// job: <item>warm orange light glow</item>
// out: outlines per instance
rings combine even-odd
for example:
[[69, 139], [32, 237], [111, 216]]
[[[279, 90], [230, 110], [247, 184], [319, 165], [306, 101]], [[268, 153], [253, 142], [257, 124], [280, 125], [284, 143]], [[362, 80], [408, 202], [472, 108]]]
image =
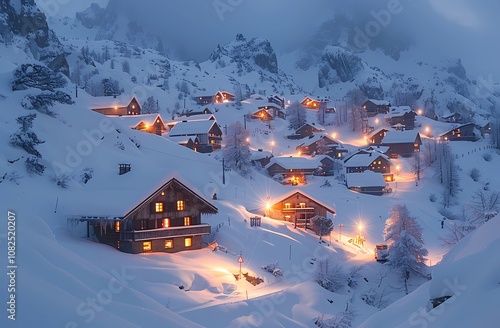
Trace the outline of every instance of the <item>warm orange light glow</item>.
[[375, 120], [376, 125], [377, 124], [379, 124], [379, 120], [377, 117]]
[[298, 151], [298, 156], [301, 156], [302, 152], [300, 151]]
[[250, 138], [248, 136], [245, 140], [247, 141], [245, 142], [249, 142], [250, 140]]
[[336, 138], [337, 134], [338, 133], [332, 133], [332, 137], [335, 138]]

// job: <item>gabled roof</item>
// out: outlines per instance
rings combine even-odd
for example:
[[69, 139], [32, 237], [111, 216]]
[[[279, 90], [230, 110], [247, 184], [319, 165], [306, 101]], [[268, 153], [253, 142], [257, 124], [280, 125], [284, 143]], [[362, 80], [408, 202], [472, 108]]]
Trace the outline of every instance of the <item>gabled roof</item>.
[[325, 129], [324, 127], [318, 124], [314, 123], [306, 123], [304, 124], [295, 130], [298, 131], [303, 128], [309, 126], [321, 131], [324, 131]]
[[89, 104], [91, 109], [109, 108], [120, 107], [126, 107], [135, 99], [139, 105], [141, 105], [135, 96], [130, 97], [130, 94], [124, 94], [120, 95], [114, 96], [90, 97]]
[[164, 125], [164, 122], [160, 114], [156, 113], [153, 114], [130, 115], [116, 116], [109, 116], [113, 121], [120, 122], [127, 125], [132, 128], [133, 128], [137, 127], [140, 123], [144, 123], [150, 126], [154, 124], [158, 118], [159, 118]]
[[280, 157], [273, 157], [270, 162], [266, 167], [267, 169], [274, 164], [276, 164], [286, 169], [315, 169], [322, 164], [320, 162], [317, 158], [310, 159], [305, 157], [282, 156]]
[[313, 100], [311, 101], [324, 102], [329, 102], [330, 100], [330, 98], [326, 96], [323, 97], [319, 96], [313, 97], [315, 96], [306, 96], [301, 102], [301, 103], [308, 99]]
[[281, 107], [277, 107], [279, 106], [273, 103], [268, 103], [262, 106], [258, 106], [258, 109], [270, 109], [275, 108], [277, 110], [282, 110]]
[[322, 139], [328, 140], [332, 143], [330, 144], [336, 144], [340, 145], [340, 143], [339, 142], [328, 135], [326, 134], [316, 134], [306, 140], [299, 146], [307, 145], [305, 146], [309, 146]]
[[271, 201], [270, 202], [271, 204], [276, 205], [297, 194], [299, 194], [315, 202], [326, 209], [330, 213], [334, 214], [336, 213], [335, 209], [331, 206], [327, 205], [323, 202], [312, 196], [301, 191], [299, 191], [295, 190], [288, 193], [279, 197], [280, 198], [275, 198]]
[[191, 140], [194, 142], [197, 141], [197, 137], [195, 136], [174, 136], [172, 137], [168, 137], [167, 139], [179, 144], [185, 145], [186, 144]]
[[346, 183], [348, 188], [357, 187], [385, 187], [386, 183], [382, 174], [368, 170], [361, 173], [350, 173], [345, 175]]
[[383, 105], [387, 106], [390, 105], [390, 101], [386, 100], [369, 99], [365, 102], [365, 103], [369, 101], [378, 106], [385, 106]]
[[415, 130], [404, 130], [400, 131], [388, 131], [383, 139], [381, 143], [383, 145], [391, 144], [404, 143], [414, 143], [417, 139], [419, 136], [419, 132]]
[[439, 135], [441, 136], [439, 137], [444, 136], [452, 132], [452, 131], [466, 127], [472, 128], [473, 129], [477, 129], [475, 124], [473, 123], [468, 123], [464, 124], [458, 125], [447, 131]]
[[371, 152], [369, 153], [358, 153], [351, 156], [344, 161], [346, 167], [367, 167], [372, 164], [371, 163], [379, 158], [385, 159], [386, 160], [390, 162], [389, 158], [385, 155], [377, 152]]
[[176, 123], [184, 121], [198, 121], [211, 120], [215, 120], [215, 116], [212, 114], [198, 114], [196, 115], [183, 115], [175, 118], [171, 121], [168, 122], [169, 124]]
[[185, 121], [179, 122], [173, 126], [170, 132], [169, 131], [169, 136], [194, 135], [197, 134], [204, 134], [208, 133], [217, 122], [213, 120], [203, 120], [201, 121]]
[[369, 135], [369, 139], [373, 138], [374, 136], [379, 134], [380, 133], [384, 131], [386, 132], [390, 130], [387, 129], [385, 128], [381, 128], [373, 132]]
[[251, 150], [250, 153], [250, 159], [253, 160], [259, 160], [268, 157], [270, 158], [274, 156], [273, 155], [272, 152], [259, 149], [260, 150]]

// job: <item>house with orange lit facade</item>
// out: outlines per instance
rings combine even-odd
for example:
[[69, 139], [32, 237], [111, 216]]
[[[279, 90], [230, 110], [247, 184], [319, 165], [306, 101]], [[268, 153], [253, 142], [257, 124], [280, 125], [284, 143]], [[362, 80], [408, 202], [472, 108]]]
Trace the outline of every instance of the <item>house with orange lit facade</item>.
[[[114, 215], [106, 216], [82, 215], [68, 219], [87, 223], [87, 237], [92, 233], [99, 242], [109, 245], [123, 252], [136, 254], [140, 253], [155, 252], [173, 253], [183, 251], [199, 249], [203, 247], [202, 236], [210, 235], [211, 227], [208, 223], [202, 223], [202, 215], [212, 215], [218, 213], [218, 209], [192, 189], [175, 178], [171, 178], [157, 189], [142, 196], [138, 193], [123, 194], [127, 201], [114, 204], [103, 198], [103, 204], [95, 204], [99, 207], [104, 208]], [[93, 211], [93, 208], [89, 208], [89, 212]]]
[[226, 91], [217, 91], [215, 94], [211, 95], [197, 96], [192, 99], [199, 105], [216, 104], [232, 101], [236, 99], [235, 95]]
[[312, 219], [316, 216], [321, 216], [326, 217], [331, 216], [335, 216], [336, 212], [333, 206], [328, 205], [324, 202], [305, 193], [300, 191], [293, 191], [274, 200], [270, 200], [268, 204], [266, 204], [266, 211], [265, 215], [273, 219], [285, 221], [293, 223], [294, 227], [311, 228], [312, 230]]
[[330, 99], [327, 97], [315, 97], [307, 96], [300, 102], [302, 106], [308, 109], [313, 109], [318, 110], [323, 107], [326, 111], [329, 101], [330, 103]]
[[361, 151], [355, 154], [354, 154], [348, 158], [344, 161], [344, 166], [346, 174], [351, 174], [362, 173], [368, 170], [371, 171], [382, 174], [386, 182], [390, 182], [394, 181], [394, 174], [390, 172], [393, 165], [388, 156], [387, 156], [376, 151]]
[[105, 97], [96, 97], [92, 99], [91, 110], [100, 113], [104, 115], [114, 115], [118, 116], [133, 115], [140, 115], [142, 109], [140, 103], [134, 95], [131, 99], [129, 96], [107, 96]]
[[159, 135], [163, 135], [168, 130], [160, 114], [141, 114], [139, 115], [113, 116], [108, 116], [112, 119], [118, 123], [122, 123], [128, 125], [130, 128], [141, 131], [155, 134]]

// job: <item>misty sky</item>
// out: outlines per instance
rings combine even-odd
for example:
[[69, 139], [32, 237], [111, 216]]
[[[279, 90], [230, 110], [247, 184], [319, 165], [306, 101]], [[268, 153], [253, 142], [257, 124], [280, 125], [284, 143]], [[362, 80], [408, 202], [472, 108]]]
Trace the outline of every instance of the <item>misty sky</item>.
[[[500, 11], [500, 0], [429, 0], [425, 1], [397, 0], [222, 0], [109, 0], [111, 6], [125, 14], [130, 18], [135, 17], [145, 28], [153, 31], [161, 36], [172, 57], [176, 59], [188, 59], [193, 58], [199, 61], [206, 60], [217, 44], [224, 44], [233, 40], [238, 32], [248, 37], [257, 36], [269, 39], [277, 52], [287, 51], [306, 43], [321, 23], [334, 17], [335, 13], [343, 13], [349, 17], [362, 29], [373, 19], [372, 11], [386, 10], [390, 4], [398, 4], [402, 11], [392, 17], [389, 25], [384, 27], [379, 37], [398, 37], [409, 38], [415, 45], [412, 53], [423, 58], [448, 57], [462, 58], [471, 78], [492, 74], [495, 81], [500, 80], [500, 66], [497, 59], [500, 48], [498, 33], [500, 26], [497, 16]], [[61, 1], [59, 15], [66, 14], [75, 9], [80, 10], [91, 2], [97, 2], [103, 6], [108, 0], [82, 0], [78, 1]], [[38, 0], [39, 5], [46, 1]]]

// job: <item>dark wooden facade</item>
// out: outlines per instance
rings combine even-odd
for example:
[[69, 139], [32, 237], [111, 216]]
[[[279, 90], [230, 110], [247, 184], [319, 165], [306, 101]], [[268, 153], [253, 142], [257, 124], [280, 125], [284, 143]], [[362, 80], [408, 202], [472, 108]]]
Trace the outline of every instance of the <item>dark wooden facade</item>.
[[385, 153], [392, 158], [396, 158], [399, 156], [406, 157], [410, 157], [416, 152], [420, 152], [420, 147], [422, 143], [419, 133], [414, 142], [400, 142], [386, 143], [384, 142], [380, 145], [389, 147], [389, 150]]
[[263, 121], [269, 121], [274, 119], [274, 116], [266, 109], [262, 108], [251, 114], [251, 117], [254, 119], [259, 119]]
[[[296, 147], [296, 150], [301, 152], [301, 154], [311, 155], [316, 154], [325, 154], [329, 155], [333, 157], [339, 157], [338, 153], [342, 154], [345, 151], [337, 151], [337, 147], [341, 146], [337, 141], [331, 138], [326, 134], [321, 136], [318, 139], [311, 142], [306, 142]], [[327, 149], [325, 152], [320, 152], [322, 146]], [[323, 143], [323, 146], [320, 144]]]
[[297, 191], [285, 197], [279, 201], [273, 204], [270, 204], [266, 210], [266, 215], [274, 219], [281, 220], [294, 223], [295, 227], [308, 227], [312, 228], [312, 223], [309, 221], [315, 216], [322, 216], [327, 217], [327, 213], [331, 213], [333, 216], [336, 213], [334, 209], [324, 204], [310, 196], [304, 193]]
[[300, 138], [310, 137], [314, 135], [314, 133], [316, 133], [324, 131], [325, 130], [321, 127], [317, 127], [317, 126], [313, 124], [305, 123], [295, 131], [295, 135], [302, 137]]
[[474, 131], [478, 131], [474, 123], [469, 123], [457, 127], [441, 135], [439, 139], [447, 141], [477, 141], [479, 137]]
[[280, 106], [281, 109], [284, 109], [285, 107], [285, 99], [286, 98], [275, 95], [272, 95], [267, 98], [269, 103], [273, 103], [279, 106]]
[[363, 110], [366, 112], [367, 116], [374, 116], [378, 114], [387, 114], [389, 111], [389, 107], [391, 106], [390, 102], [386, 101], [368, 99], [362, 106]]
[[376, 145], [381, 144], [382, 141], [388, 131], [387, 129], [380, 129], [372, 134], [369, 138], [369, 142]]
[[93, 111], [100, 113], [104, 115], [141, 115], [141, 106], [136, 97], [134, 96], [128, 104], [122, 104], [116, 103], [116, 98], [110, 98], [109, 103], [109, 107], [104, 107], [92, 108]]
[[[345, 169], [347, 173], [361, 173], [368, 170], [379, 173], [386, 174], [391, 173], [391, 168], [392, 164], [387, 157], [380, 154], [373, 153], [372, 155], [368, 154], [356, 154], [347, 159], [344, 164]], [[359, 162], [356, 160], [356, 156], [368, 157]]]
[[403, 113], [400, 115], [392, 116], [387, 118], [387, 122], [392, 126], [397, 125], [404, 125], [404, 129], [407, 130], [413, 130], [415, 126], [415, 119], [417, 115], [416, 112], [415, 112], [411, 110]]
[[105, 220], [89, 221], [94, 227], [94, 233], [99, 241], [110, 245], [124, 252], [130, 253], [155, 252], [166, 252], [171, 253], [185, 250], [198, 249], [202, 248], [202, 236], [210, 234], [211, 229], [210, 225], [201, 222], [201, 214], [214, 214], [218, 213], [218, 209], [179, 181], [173, 178], [139, 204], [122, 218], [117, 218], [113, 221]]
[[137, 124], [134, 128], [134, 129], [142, 131], [159, 135], [161, 135], [167, 131], [166, 125], [160, 115], [158, 115], [154, 120], [153, 122], [142, 121]]

